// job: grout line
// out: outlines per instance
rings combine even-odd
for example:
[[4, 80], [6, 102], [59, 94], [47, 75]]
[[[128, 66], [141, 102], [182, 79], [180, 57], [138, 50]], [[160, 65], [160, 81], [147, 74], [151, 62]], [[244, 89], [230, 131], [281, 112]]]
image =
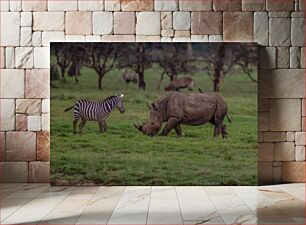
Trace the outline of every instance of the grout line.
[[148, 224], [148, 219], [150, 207], [151, 199], [152, 189], [152, 185], [150, 188], [149, 200], [147, 214], [146, 220], [146, 224]]
[[209, 195], [210, 194], [206, 192], [205, 188], [206, 187], [202, 187], [202, 188], [205, 194], [206, 193], [208, 198], [209, 199], [211, 204], [212, 204], [214, 208], [216, 213], [217, 213], [219, 217], [219, 219], [220, 217], [223, 222], [223, 224], [226, 224], [223, 218], [217, 209], [215, 205], [211, 199]]
[[70, 192], [70, 193], [65, 196], [62, 200], [63, 201], [59, 201], [58, 204], [55, 205], [49, 212], [50, 213], [48, 213], [42, 218], [41, 219], [39, 222], [41, 222], [51, 214], [55, 208], [63, 202], [64, 202], [64, 200], [72, 193], [72, 189]]
[[92, 202], [90, 201], [93, 200], [99, 189], [99, 186], [96, 186], [97, 188], [95, 192], [95, 194], [94, 192], [91, 198], [87, 200], [86, 205], [79, 215], [75, 223], [76, 224], [77, 224], [80, 218], [87, 208], [88, 207], [88, 203]]
[[184, 220], [183, 217], [180, 203], [177, 192], [177, 188], [176, 190], [177, 187], [174, 187], [176, 195], [176, 200], [177, 200], [180, 212], [181, 220], [182, 220], [182, 224], [184, 224]]
[[117, 202], [114, 207], [110, 217], [108, 219], [106, 223], [107, 224], [108, 224], [113, 215], [115, 210], [117, 206], [125, 191], [126, 187], [125, 185], [124, 188], [120, 196], [117, 201]]

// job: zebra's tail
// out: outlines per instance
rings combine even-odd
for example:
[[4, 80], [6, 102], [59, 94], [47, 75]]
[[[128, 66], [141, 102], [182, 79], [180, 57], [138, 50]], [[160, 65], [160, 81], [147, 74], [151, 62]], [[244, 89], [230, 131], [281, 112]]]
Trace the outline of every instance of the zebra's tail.
[[74, 107], [74, 105], [64, 110], [64, 112], [66, 112], [70, 110]]

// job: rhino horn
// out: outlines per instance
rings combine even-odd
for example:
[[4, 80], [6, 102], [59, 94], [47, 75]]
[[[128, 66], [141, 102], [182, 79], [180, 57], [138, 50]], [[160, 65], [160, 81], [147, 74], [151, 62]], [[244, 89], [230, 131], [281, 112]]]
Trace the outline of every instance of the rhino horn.
[[134, 127], [140, 131], [140, 132], [144, 131], [142, 130], [143, 126], [142, 125], [138, 125], [134, 123], [133, 122]]

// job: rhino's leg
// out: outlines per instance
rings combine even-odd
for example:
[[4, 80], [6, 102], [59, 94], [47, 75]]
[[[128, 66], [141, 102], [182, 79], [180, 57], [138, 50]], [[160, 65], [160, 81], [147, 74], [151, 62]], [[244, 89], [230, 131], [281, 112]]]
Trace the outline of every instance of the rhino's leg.
[[166, 125], [163, 130], [161, 134], [159, 135], [163, 136], [167, 136], [173, 128], [175, 128], [178, 124], [179, 126], [179, 121], [180, 123], [179, 119], [178, 119], [174, 117], [170, 117], [167, 122]]
[[180, 125], [176, 125], [178, 126], [174, 127], [175, 131], [177, 135], [177, 137], [182, 137], [182, 130]]
[[223, 138], [227, 138], [228, 136], [228, 134], [226, 130], [226, 125], [224, 124], [221, 125], [221, 130], [222, 136]]
[[218, 116], [215, 116], [214, 124], [215, 126], [214, 131], [214, 135], [212, 136], [217, 137], [218, 137], [221, 132], [222, 123], [220, 119], [219, 120]]

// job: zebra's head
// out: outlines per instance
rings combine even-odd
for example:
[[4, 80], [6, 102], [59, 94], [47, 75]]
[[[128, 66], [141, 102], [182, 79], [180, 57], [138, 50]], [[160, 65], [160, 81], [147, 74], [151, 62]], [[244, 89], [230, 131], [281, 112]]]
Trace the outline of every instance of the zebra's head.
[[125, 112], [125, 108], [123, 102], [123, 100], [124, 94], [117, 94], [116, 96], [117, 104], [114, 106], [120, 111], [118, 112], [123, 113]]

